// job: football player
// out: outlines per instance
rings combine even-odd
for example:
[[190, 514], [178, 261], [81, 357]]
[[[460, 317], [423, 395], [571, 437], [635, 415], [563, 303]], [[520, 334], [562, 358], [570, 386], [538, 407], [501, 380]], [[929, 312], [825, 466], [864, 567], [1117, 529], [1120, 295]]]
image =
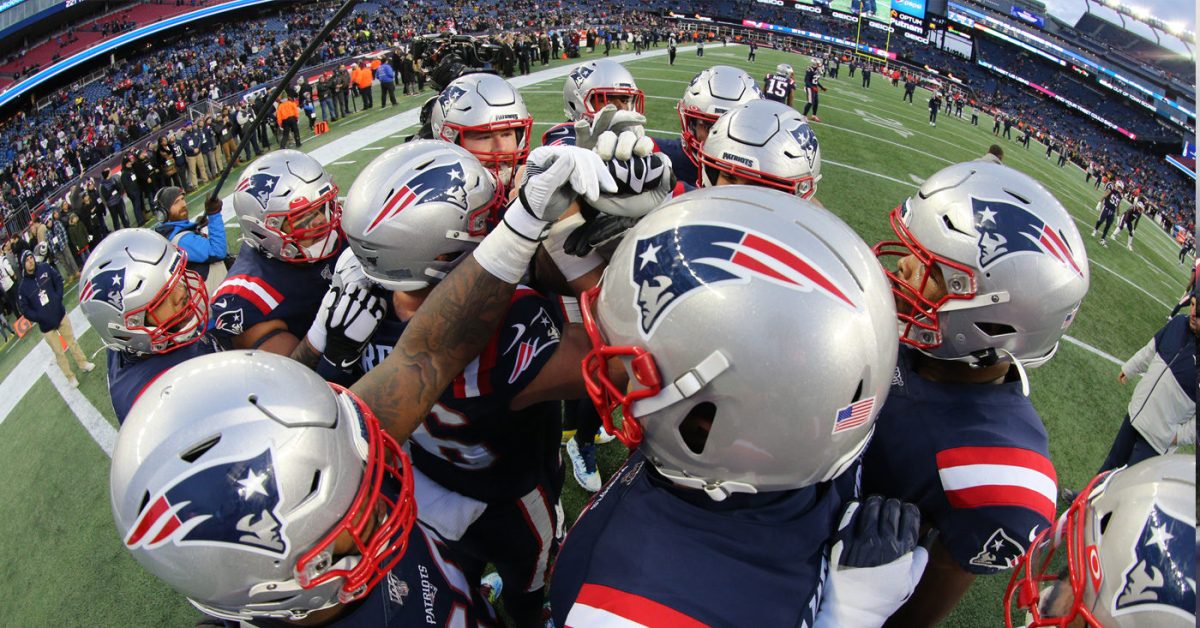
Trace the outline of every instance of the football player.
[[863, 490], [915, 503], [921, 510], [922, 521], [939, 533], [925, 574], [912, 597], [888, 624], [907, 627], [933, 626], [955, 607], [977, 576], [1010, 570], [1036, 533], [1049, 527], [1055, 513], [1056, 478], [1042, 421], [1029, 399], [1025, 370], [1050, 360], [1088, 290], [1089, 269], [1083, 244], [1071, 217], [1058, 201], [1031, 177], [1002, 165], [975, 161], [950, 166], [927, 178], [916, 194], [891, 211], [891, 224], [898, 240], [878, 243], [874, 252], [886, 263], [896, 300], [902, 346], [888, 397], [863, 462]]
[[[560, 523], [558, 500], [563, 478], [558, 452], [561, 430], [560, 401], [586, 396], [579, 364], [589, 347], [582, 325], [565, 323], [562, 303], [523, 286], [517, 288], [500, 326], [485, 347], [445, 391], [408, 443], [416, 474], [421, 520], [464, 555], [467, 574], [477, 580], [487, 563], [494, 564], [505, 584], [501, 595], [506, 610], [519, 626], [540, 625], [547, 565]], [[436, 284], [475, 249], [487, 229], [486, 217], [503, 205], [505, 194], [488, 170], [464, 149], [434, 141], [413, 141], [383, 153], [361, 172], [346, 198], [341, 224], [366, 278], [387, 292], [388, 312], [362, 354], [362, 369], [368, 372], [379, 365], [395, 345]]]
[[337, 186], [318, 161], [305, 153], [293, 150], [277, 150], [259, 158], [246, 167], [233, 194], [233, 206], [240, 223], [244, 243], [225, 280], [211, 298], [216, 334], [226, 339], [236, 348], [257, 348], [284, 355], [290, 354], [313, 322], [332, 277], [332, 268], [344, 245], [338, 226], [340, 211]]
[[171, 367], [196, 356], [220, 351], [220, 346], [208, 332], [209, 300], [203, 279], [193, 270], [187, 269], [187, 254], [152, 229], [121, 229], [107, 236], [89, 257], [81, 274], [80, 309], [108, 349], [108, 383], [110, 396], [118, 422], [123, 423], [130, 409], [149, 384]]
[[711, 128], [699, 154], [701, 169], [701, 185], [710, 186], [733, 184], [745, 184], [774, 188], [815, 202], [814, 194], [821, 176], [821, 152], [817, 137], [805, 118], [790, 107], [776, 102], [761, 100], [748, 103], [721, 116]]
[[1124, 213], [1118, 226], [1118, 235], [1123, 228], [1128, 232], [1127, 248], [1131, 251], [1133, 250], [1132, 244], [1136, 227], [1140, 221], [1140, 217], [1145, 213], [1146, 205], [1144, 197], [1142, 196], [1140, 188], [1136, 188], [1132, 191], [1129, 208]]
[[699, 185], [699, 152], [709, 133], [710, 128], [722, 114], [740, 105], [763, 98], [762, 94], [748, 73], [740, 69], [729, 66], [718, 65], [700, 72], [692, 79], [677, 107], [682, 133], [682, 140], [654, 139], [656, 147], [670, 159], [677, 180], [692, 184]]
[[[640, 220], [622, 239], [600, 284], [583, 295], [582, 310], [592, 348], [584, 367], [588, 390], [607, 427], [636, 452], [592, 500], [570, 532], [556, 562], [550, 584], [554, 625], [812, 625], [823, 590], [830, 596], [828, 540], [848, 499], [854, 499], [857, 461], [868, 440], [874, 418], [887, 393], [896, 354], [896, 326], [886, 278], [859, 237], [832, 214], [795, 196], [757, 187], [729, 186], [699, 190], [677, 198]], [[895, 558], [890, 581], [836, 598], [844, 604], [873, 602], [914, 579], [912, 542]], [[908, 593], [904, 590], [881, 605], [880, 622]], [[613, 364], [628, 372], [629, 386], [610, 378]], [[754, 317], [730, 316], [729, 303], [737, 303]], [[836, 615], [829, 625], [864, 625]], [[844, 564], [834, 553], [832, 570], [841, 578]], [[762, 329], [779, 331], [764, 344]]]
[[766, 99], [786, 104], [791, 107], [793, 103], [795, 86], [794, 71], [790, 65], [781, 63], [777, 65], [775, 72], [765, 76], [763, 82], [763, 94]]
[[1173, 454], [1153, 457], [1132, 466], [1102, 473], [1092, 480], [1053, 527], [1041, 531], [1018, 561], [1005, 594], [1005, 618], [1008, 628], [1042, 626], [1120, 628], [1167, 627], [1190, 628], [1196, 625], [1196, 575], [1195, 456]]
[[[813, 122], [819, 122], [821, 121], [817, 114], [819, 103], [819, 92], [828, 91], [825, 87], [820, 84], [820, 79], [823, 72], [823, 65], [821, 60], [817, 59], [810, 66], [806, 72], [804, 78], [804, 83], [806, 98], [806, 102], [802, 113], [809, 120]], [[808, 116], [811, 108], [812, 115]]]
[[471, 73], [455, 79], [438, 96], [431, 112], [431, 129], [434, 138], [448, 141], [466, 148], [494, 173], [506, 192], [513, 187], [519, 168], [528, 156], [533, 121], [520, 94], [502, 77], [487, 73]]
[[498, 623], [495, 614], [460, 569], [452, 552], [415, 522], [414, 479], [408, 457], [394, 439], [383, 431], [370, 408], [352, 392], [326, 383], [302, 365], [287, 358], [263, 352], [229, 352], [198, 357], [171, 370], [150, 385], [118, 435], [109, 478], [113, 513], [124, 546], [143, 567], [181, 594], [206, 615], [226, 620], [228, 626], [328, 625], [343, 626], [485, 625]]
[[1103, 231], [1100, 236], [1100, 244], [1107, 247], [1107, 236], [1123, 200], [1124, 184], [1121, 180], [1107, 185], [1105, 193], [1099, 204], [1099, 217], [1093, 229], [1092, 236], [1095, 237], [1099, 231], [1102, 224], [1104, 225]]
[[[593, 124], [595, 116], [611, 104], [616, 110], [637, 113], [639, 118], [644, 112], [645, 95], [638, 87], [632, 75], [623, 65], [608, 59], [600, 59], [578, 65], [568, 74], [564, 84], [564, 112], [568, 121], [550, 128], [542, 135], [542, 145], [552, 146], [576, 144], [577, 123]], [[597, 136], [608, 127], [596, 129], [593, 135]]]

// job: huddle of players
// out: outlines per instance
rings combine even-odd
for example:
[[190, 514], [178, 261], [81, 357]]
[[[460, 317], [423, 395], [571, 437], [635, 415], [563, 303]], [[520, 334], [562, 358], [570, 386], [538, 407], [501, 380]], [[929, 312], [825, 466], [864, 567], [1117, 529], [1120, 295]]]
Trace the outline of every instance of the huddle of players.
[[[109, 347], [110, 391], [123, 423], [113, 461], [111, 492], [118, 529], [136, 560], [207, 614], [235, 623], [497, 624], [498, 618], [475, 584], [489, 561], [499, 569], [506, 612], [520, 625], [539, 625], [545, 597], [555, 625], [930, 625], [947, 615], [977, 576], [1017, 568], [1007, 592], [1028, 617], [1005, 616], [1010, 625], [1167, 625], [1194, 612], [1194, 460], [1170, 455], [1100, 477], [1054, 522], [1056, 482], [1041, 421], [1029, 401], [1024, 370], [1049, 360], [1089, 287], [1084, 243], [1063, 207], [1033, 179], [995, 163], [969, 162], [936, 173], [889, 214], [897, 239], [871, 247], [813, 198], [820, 175], [820, 147], [805, 118], [789, 106], [766, 100], [745, 72], [720, 65], [697, 74], [679, 103], [682, 141], [649, 140], [643, 136], [643, 96], [624, 67], [604, 59], [575, 67], [563, 88], [568, 123], [548, 130], [541, 149], [528, 150], [532, 121], [517, 91], [493, 74], [469, 74], [448, 85], [432, 108], [432, 140], [416, 140], [381, 153], [358, 177], [344, 199], [317, 161], [297, 151], [276, 151], [249, 165], [232, 198], [246, 246], [211, 300], [180, 250], [153, 232], [128, 229], [105, 240], [84, 269], [84, 312]], [[559, 403], [587, 395], [632, 455], [584, 510], [561, 546]]]

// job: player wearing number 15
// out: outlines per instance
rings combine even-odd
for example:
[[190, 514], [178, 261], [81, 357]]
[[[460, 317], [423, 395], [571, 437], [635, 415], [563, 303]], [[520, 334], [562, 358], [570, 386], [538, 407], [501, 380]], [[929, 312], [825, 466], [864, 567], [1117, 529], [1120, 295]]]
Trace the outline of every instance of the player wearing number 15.
[[766, 76], [763, 83], [763, 93], [767, 99], [792, 105], [796, 84], [793, 76], [794, 72], [791, 66], [787, 64], [779, 64], [775, 72]]
[[[483, 351], [449, 386], [410, 440], [420, 519], [466, 558], [461, 563], [470, 582], [477, 582], [486, 563], [494, 563], [504, 581], [504, 608], [519, 626], [540, 625], [545, 575], [559, 517], [556, 507], [563, 476], [558, 454], [561, 428], [557, 404], [544, 401], [581, 398], [585, 393], [579, 364], [586, 353], [587, 341], [581, 326], [564, 324], [561, 303], [520, 285], [514, 294], [506, 317]], [[503, 203], [503, 191], [490, 171], [465, 149], [443, 141], [417, 140], [380, 154], [358, 177], [346, 198], [342, 226], [367, 278], [388, 294], [388, 312], [367, 344], [360, 362], [366, 372], [383, 362], [433, 288], [482, 241], [488, 216]]]

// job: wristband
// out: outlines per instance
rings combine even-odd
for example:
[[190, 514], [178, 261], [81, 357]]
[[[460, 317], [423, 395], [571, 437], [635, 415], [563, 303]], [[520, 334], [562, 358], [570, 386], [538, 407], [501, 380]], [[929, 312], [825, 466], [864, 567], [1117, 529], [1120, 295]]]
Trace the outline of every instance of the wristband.
[[585, 220], [581, 214], [574, 214], [555, 223], [551, 228], [548, 235], [543, 244], [555, 264], [563, 276], [568, 282], [573, 281], [593, 270], [604, 263], [604, 258], [598, 254], [594, 250], [582, 258], [565, 252], [564, 247], [567, 238], [573, 230], [584, 224]]

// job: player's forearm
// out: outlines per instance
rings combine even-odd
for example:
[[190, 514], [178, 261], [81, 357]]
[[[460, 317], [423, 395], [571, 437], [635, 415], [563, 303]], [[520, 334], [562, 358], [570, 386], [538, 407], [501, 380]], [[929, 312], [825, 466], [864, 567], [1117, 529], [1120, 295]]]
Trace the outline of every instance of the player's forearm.
[[368, 372], [352, 388], [376, 414], [385, 430], [402, 443], [421, 422], [447, 386], [484, 348], [505, 314], [515, 287], [485, 271], [473, 257], [469, 256], [434, 289], [407, 327], [395, 348], [381, 364]]
[[321, 355], [306, 339], [301, 339], [292, 352], [290, 358], [311, 368], [316, 366]]

